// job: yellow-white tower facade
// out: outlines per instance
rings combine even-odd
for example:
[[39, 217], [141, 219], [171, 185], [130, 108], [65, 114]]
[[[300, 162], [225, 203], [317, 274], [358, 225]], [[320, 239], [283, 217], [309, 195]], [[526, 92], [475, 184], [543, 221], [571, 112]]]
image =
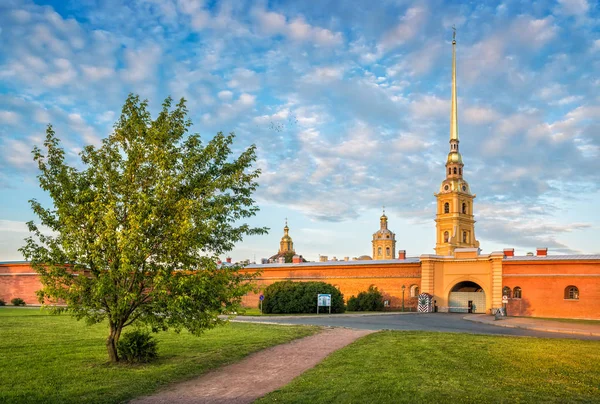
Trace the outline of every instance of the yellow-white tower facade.
[[280, 245], [279, 254], [283, 254], [291, 252], [295, 252], [294, 250], [292, 238], [289, 235], [289, 228], [287, 223], [287, 219], [286, 218], [286, 223], [284, 229], [284, 234], [282, 238], [281, 237]]
[[479, 243], [475, 237], [473, 202], [476, 195], [471, 193], [469, 185], [463, 178], [464, 165], [459, 149], [459, 142], [457, 110], [456, 71], [456, 41], [453, 37], [452, 46], [452, 85], [450, 127], [450, 149], [446, 163], [446, 179], [442, 182], [439, 192], [435, 194], [437, 199], [436, 230], [436, 245], [435, 250], [437, 255], [453, 255], [455, 248], [479, 248]]
[[396, 245], [395, 234], [388, 229], [388, 219], [384, 210], [382, 215], [380, 218], [380, 229], [373, 234], [372, 246], [373, 250], [373, 259], [376, 260], [393, 259], [395, 256], [395, 249]]

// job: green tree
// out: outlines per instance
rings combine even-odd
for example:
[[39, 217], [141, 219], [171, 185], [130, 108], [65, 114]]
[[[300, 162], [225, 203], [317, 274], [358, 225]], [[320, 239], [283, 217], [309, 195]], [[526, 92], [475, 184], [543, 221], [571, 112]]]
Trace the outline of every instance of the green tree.
[[[286, 263], [291, 263], [293, 262], [293, 258], [296, 253], [292, 251], [290, 251], [283, 254], [285, 262]], [[306, 259], [302, 258], [302, 262], [307, 262]]]
[[[252, 288], [251, 279], [256, 275], [249, 275], [236, 266], [219, 268], [216, 263], [218, 256], [228, 251], [246, 235], [263, 234], [266, 228], [253, 228], [241, 222], [258, 211], [252, 197], [260, 171], [251, 169], [255, 158], [255, 146], [251, 146], [235, 157], [231, 149], [235, 136], [219, 133], [204, 146], [198, 134], [187, 134], [190, 124], [184, 98], [173, 107], [171, 98], [166, 99], [157, 118], [152, 120], [146, 102], [131, 94], [126, 101], [112, 134], [97, 148], [87, 145], [80, 154], [83, 168], [70, 167], [65, 161], [65, 153], [51, 126], [47, 128], [43, 151], [36, 146], [32, 152], [40, 170], [38, 177], [41, 186], [51, 197], [54, 206], [44, 208], [38, 200], [30, 200], [33, 211], [52, 233], [48, 235], [32, 222], [28, 223], [31, 234], [21, 251], [40, 275], [43, 287], [38, 293], [41, 302], [50, 305], [54, 312], [67, 311], [91, 324], [107, 320], [110, 332], [106, 342], [110, 362], [119, 361], [116, 347], [123, 328], [135, 323], [150, 326], [153, 330], [186, 329], [196, 335], [223, 322], [216, 316], [237, 310], [244, 294]], [[64, 302], [66, 307], [53, 306], [53, 302]]]

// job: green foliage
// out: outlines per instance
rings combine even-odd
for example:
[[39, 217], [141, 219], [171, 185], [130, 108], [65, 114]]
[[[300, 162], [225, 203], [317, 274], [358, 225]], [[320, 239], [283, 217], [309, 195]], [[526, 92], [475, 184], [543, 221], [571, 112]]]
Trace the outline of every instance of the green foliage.
[[367, 291], [360, 292], [356, 297], [354, 296], [350, 297], [347, 304], [348, 311], [383, 311], [384, 307], [383, 295], [381, 293], [375, 285], [370, 285]]
[[6, 304], [6, 302], [4, 300], [0, 299], [0, 306], [5, 306]]
[[[293, 262], [293, 258], [296, 253], [292, 251], [291, 251], [284, 254], [285, 263], [291, 263]], [[307, 262], [306, 259], [302, 258], [302, 262]]]
[[146, 102], [131, 94], [126, 101], [112, 134], [98, 147], [86, 146], [81, 153], [81, 169], [67, 165], [65, 152], [51, 126], [47, 128], [43, 151], [36, 146], [32, 152], [40, 170], [38, 177], [41, 188], [48, 193], [53, 202], [52, 207], [45, 207], [37, 200], [30, 201], [34, 212], [53, 235], [42, 233], [37, 223], [28, 223], [31, 235], [20, 250], [40, 275], [43, 286], [38, 295], [42, 303], [57, 301], [66, 303], [67, 307], [53, 307], [55, 312], [67, 311], [91, 324], [107, 320], [110, 329], [107, 345], [110, 361], [118, 361], [116, 345], [123, 328], [137, 322], [159, 330], [185, 328], [196, 335], [223, 322], [218, 315], [235, 311], [251, 286], [248, 282], [253, 276], [240, 271], [240, 266], [217, 267], [218, 256], [229, 251], [246, 235], [263, 234], [267, 229], [250, 227], [242, 221], [258, 212], [251, 195], [256, 190], [259, 171], [251, 168], [256, 158], [254, 145], [235, 155], [232, 151], [234, 136], [220, 133], [203, 145], [199, 134], [187, 134], [190, 124], [184, 99], [173, 107], [170, 97], [164, 101], [162, 110], [154, 121], [151, 117]]
[[119, 357], [124, 360], [130, 363], [146, 363], [151, 361], [157, 357], [157, 341], [147, 332], [139, 330], [135, 330], [125, 334], [119, 340], [117, 346]]
[[[330, 284], [323, 282], [301, 282], [284, 281], [271, 284], [264, 290], [263, 312], [267, 314], [298, 313], [317, 313], [317, 294], [331, 294], [332, 298], [332, 302], [331, 313], [343, 313], [345, 309], [343, 301], [343, 295], [337, 288]], [[321, 307], [318, 311], [323, 312], [330, 310], [326, 307]]]
[[24, 306], [26, 305], [25, 301], [21, 298], [17, 298], [19, 297], [11, 299], [11, 304], [15, 306]]

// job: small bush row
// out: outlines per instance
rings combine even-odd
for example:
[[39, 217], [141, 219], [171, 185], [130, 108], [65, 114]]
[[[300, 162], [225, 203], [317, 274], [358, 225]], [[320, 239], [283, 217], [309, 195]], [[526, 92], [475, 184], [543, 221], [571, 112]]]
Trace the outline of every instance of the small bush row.
[[[24, 300], [20, 298], [14, 298], [11, 300], [11, 304], [15, 306], [25, 306], [26, 304]], [[0, 306], [5, 306], [6, 304], [6, 302], [4, 300], [0, 299]]]
[[[331, 294], [331, 313], [343, 313], [345, 310], [343, 294], [337, 288], [330, 284], [323, 282], [301, 282], [283, 281], [271, 284], [264, 290], [263, 312], [268, 314], [315, 313], [317, 312], [317, 298], [318, 294]], [[329, 311], [329, 307], [320, 307], [319, 312]]]
[[356, 296], [350, 297], [348, 301], [347, 308], [350, 311], [384, 311], [384, 306], [383, 295], [374, 285], [370, 285], [367, 291], [361, 292]]

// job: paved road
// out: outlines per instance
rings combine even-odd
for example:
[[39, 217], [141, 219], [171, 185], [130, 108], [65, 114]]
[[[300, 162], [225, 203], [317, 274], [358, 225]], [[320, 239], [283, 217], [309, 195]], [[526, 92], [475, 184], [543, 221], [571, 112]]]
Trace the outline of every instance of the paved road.
[[309, 317], [265, 317], [237, 316], [236, 321], [270, 322], [274, 323], [297, 324], [328, 326], [336, 326], [360, 329], [375, 330], [389, 329], [394, 330], [412, 330], [483, 334], [541, 337], [595, 340], [600, 340], [600, 337], [528, 330], [524, 329], [500, 327], [464, 320], [465, 314], [433, 313], [429, 314], [370, 315], [362, 316], [326, 316], [328, 315]]

